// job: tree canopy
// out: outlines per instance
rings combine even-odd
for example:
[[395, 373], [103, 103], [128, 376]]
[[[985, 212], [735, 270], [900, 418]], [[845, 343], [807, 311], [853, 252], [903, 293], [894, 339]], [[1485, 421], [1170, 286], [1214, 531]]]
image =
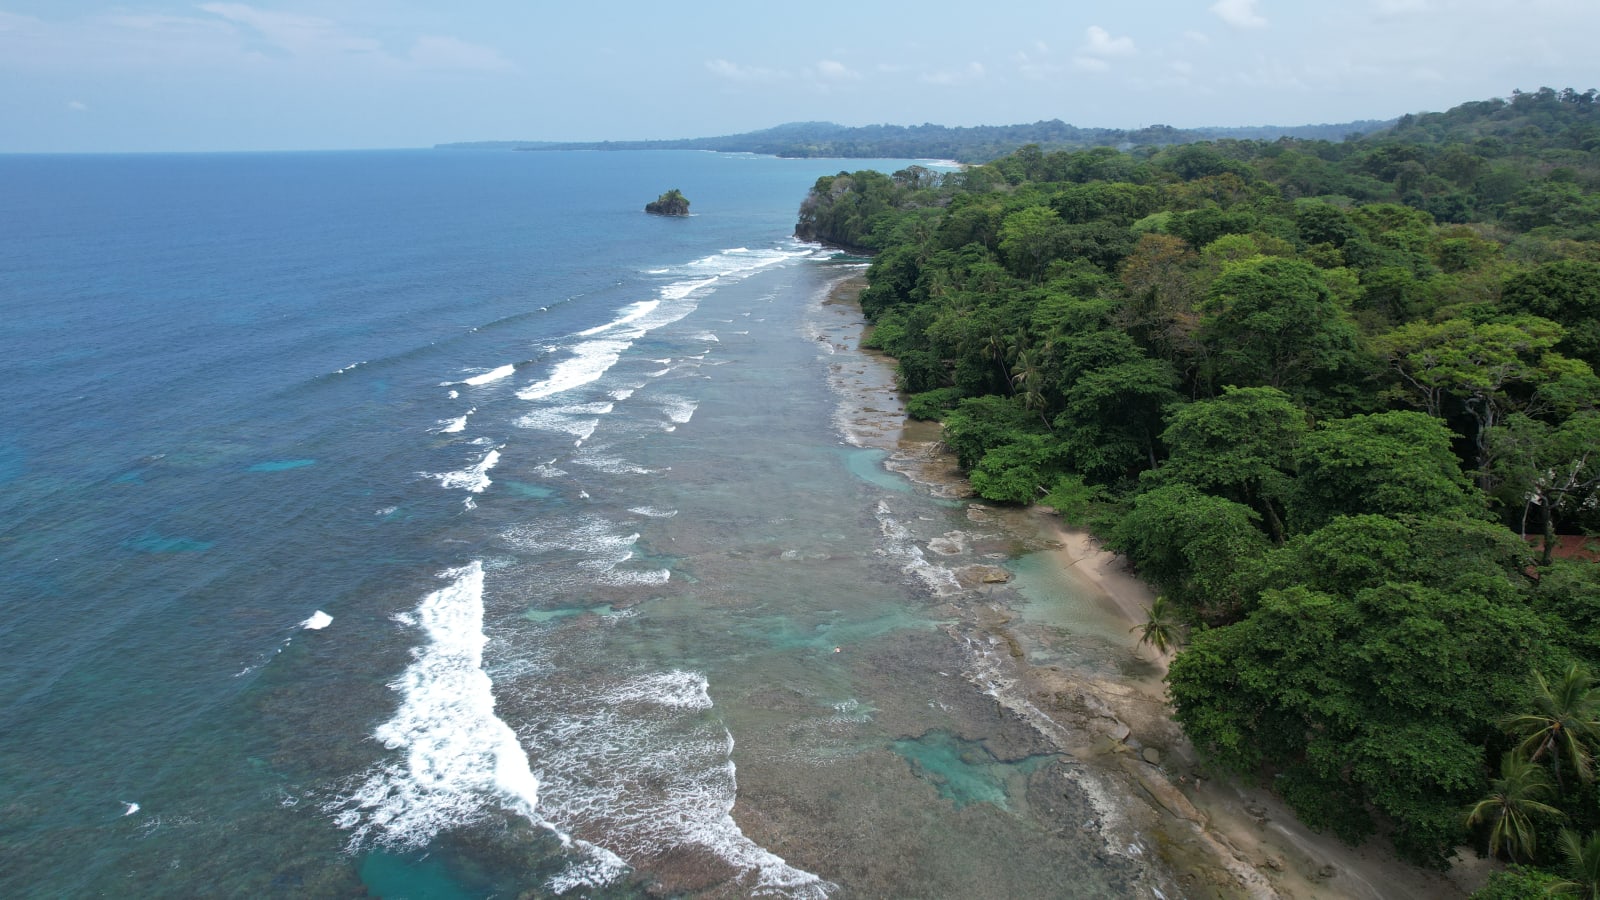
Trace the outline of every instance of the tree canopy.
[[646, 204], [645, 211], [651, 214], [667, 216], [688, 216], [690, 203], [680, 190], [674, 188], [660, 195], [657, 199]]
[[1562, 726], [1576, 744], [1557, 754], [1521, 727], [1548, 706], [1541, 693], [1573, 665], [1600, 666], [1600, 579], [1595, 566], [1542, 554], [1523, 537], [1600, 530], [1600, 379], [1600, 110], [1594, 92], [1543, 90], [1403, 119], [1392, 129], [1345, 141], [1231, 139], [1128, 151], [1025, 148], [991, 163], [937, 176], [858, 172], [820, 178], [801, 209], [799, 235], [876, 252], [862, 297], [875, 345], [896, 357], [912, 414], [944, 421], [944, 437], [980, 495], [1000, 503], [1048, 502], [1091, 524], [1161, 593], [1160, 635], [1192, 630], [1168, 677], [1180, 724], [1216, 765], [1268, 781], [1308, 823], [1354, 839], [1383, 829], [1408, 858], [1438, 866], [1474, 834], [1489, 851], [1562, 872], [1556, 826], [1600, 831], [1600, 789], [1576, 775], [1600, 747], [1600, 733]]

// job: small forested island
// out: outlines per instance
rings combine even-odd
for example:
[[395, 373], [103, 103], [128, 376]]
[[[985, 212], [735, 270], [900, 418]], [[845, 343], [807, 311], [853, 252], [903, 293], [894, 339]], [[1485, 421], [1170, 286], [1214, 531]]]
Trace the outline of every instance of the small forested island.
[[1479, 897], [1531, 897], [1560, 882], [1586, 897], [1600, 885], [1600, 786], [1593, 763], [1600, 741], [1600, 565], [1593, 536], [1600, 528], [1600, 106], [1595, 91], [1541, 89], [1400, 119], [1392, 128], [1348, 140], [1225, 140], [1164, 147], [1046, 152], [1036, 145], [961, 171], [844, 172], [819, 179], [801, 207], [797, 235], [874, 255], [860, 305], [873, 327], [866, 341], [895, 357], [910, 416], [942, 421], [944, 439], [985, 499], [1046, 505], [1095, 532], [1161, 594], [1142, 633], [1153, 645], [1179, 647], [1167, 679], [1176, 720], [1217, 770], [1266, 783], [1308, 824], [1354, 842], [1381, 831], [1404, 859], [1439, 868], [1472, 851], [1525, 865], [1498, 872]]
[[645, 211], [653, 215], [670, 216], [688, 216], [690, 203], [680, 190], [675, 188], [660, 195], [657, 199], [646, 204]]

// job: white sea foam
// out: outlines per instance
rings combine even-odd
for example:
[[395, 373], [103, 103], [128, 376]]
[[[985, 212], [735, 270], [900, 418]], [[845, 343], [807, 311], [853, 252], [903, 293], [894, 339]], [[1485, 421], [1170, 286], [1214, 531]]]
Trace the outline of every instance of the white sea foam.
[[620, 326], [635, 322], [657, 309], [660, 304], [661, 300], [650, 300], [630, 304], [617, 319], [600, 326], [578, 332], [578, 336], [589, 337]]
[[[656, 329], [679, 320], [691, 313], [697, 304], [691, 298], [698, 291], [715, 283], [719, 276], [713, 275], [707, 278], [667, 284], [659, 288], [657, 298], [628, 304], [612, 322], [579, 332], [575, 337], [587, 339], [570, 348], [568, 357], [558, 362], [543, 380], [528, 385], [517, 393], [524, 400], [539, 400], [595, 382], [614, 366], [635, 340]], [[551, 353], [559, 348], [548, 348]]]
[[447, 395], [449, 399], [459, 399], [459, 392], [455, 390], [450, 390]]
[[622, 587], [663, 585], [671, 581], [671, 570], [658, 566], [641, 566], [636, 545], [640, 537], [639, 533], [597, 516], [582, 516], [573, 518], [547, 520], [540, 523], [516, 526], [504, 532], [501, 537], [509, 545], [527, 554], [547, 554], [572, 566], [584, 573], [579, 579], [586, 585], [597, 583]]
[[452, 419], [440, 420], [437, 429], [431, 429], [437, 433], [459, 433], [464, 431], [468, 417], [477, 412], [475, 407], [461, 416]]
[[959, 593], [962, 589], [953, 570], [928, 561], [909, 530], [893, 516], [887, 502], [880, 500], [875, 511], [885, 541], [877, 553], [901, 563], [902, 572], [917, 578], [935, 596], [944, 597]]
[[653, 470], [627, 461], [619, 457], [586, 454], [574, 457], [571, 462], [608, 474], [617, 475], [654, 475], [666, 470]]
[[686, 424], [691, 420], [699, 405], [699, 401], [687, 398], [671, 395], [664, 395], [656, 399], [662, 406], [663, 411], [674, 424]]
[[677, 282], [664, 286], [660, 292], [664, 299], [671, 300], [683, 300], [696, 292], [717, 282], [721, 276], [716, 274], [709, 277], [694, 281]]
[[621, 388], [610, 391], [609, 395], [614, 401], [621, 402], [627, 400], [633, 395], [637, 388], [631, 387], [629, 388]]
[[623, 352], [632, 345], [632, 340], [611, 340], [586, 341], [573, 348], [571, 356], [557, 364], [546, 379], [531, 384], [516, 392], [520, 398], [526, 400], [539, 400], [596, 381], [617, 362]]
[[641, 570], [613, 568], [600, 575], [598, 580], [605, 584], [622, 587], [627, 586], [658, 586], [666, 584], [671, 580], [671, 571], [665, 568]]
[[737, 796], [737, 770], [732, 760], [733, 736], [711, 714], [713, 706], [704, 674], [677, 670], [638, 675], [593, 689], [587, 696], [567, 696], [549, 721], [531, 723], [524, 731], [531, 743], [542, 744], [540, 756], [545, 816], [559, 827], [600, 840], [626, 859], [648, 859], [683, 851], [708, 851], [722, 858], [739, 873], [731, 890], [746, 896], [780, 896], [815, 900], [829, 896], [837, 886], [795, 867], [749, 839], [730, 815]]
[[743, 247], [731, 248], [720, 253], [694, 260], [680, 270], [686, 274], [713, 273], [717, 277], [739, 279], [769, 267], [811, 255], [813, 251], [811, 247], [795, 244], [789, 249], [776, 248], [761, 250], [753, 250]]
[[509, 377], [515, 373], [515, 365], [507, 364], [462, 380], [450, 382], [442, 382], [441, 386], [465, 385], [472, 386], [479, 386]]
[[525, 552], [542, 553], [557, 551], [575, 551], [591, 560], [605, 558], [613, 563], [625, 560], [631, 555], [633, 546], [640, 536], [637, 532], [620, 531], [620, 526], [605, 519], [594, 516], [584, 516], [577, 519], [548, 519], [507, 529], [502, 536], [512, 547]]
[[646, 506], [629, 508], [630, 512], [640, 515], [652, 518], [670, 518], [678, 515], [678, 510], [674, 509], [669, 510]]
[[611, 401], [573, 405], [534, 410], [519, 418], [516, 423], [520, 427], [567, 434], [575, 436], [580, 444], [590, 438], [599, 425], [600, 417], [610, 413], [615, 406]]
[[680, 670], [672, 671], [642, 675], [616, 685], [595, 697], [603, 702], [613, 704], [644, 702], [685, 709], [710, 709], [714, 706], [708, 691], [709, 681], [702, 673]]
[[440, 574], [451, 583], [425, 596], [414, 616], [429, 642], [415, 651], [415, 659], [390, 687], [401, 695], [398, 710], [373, 735], [398, 757], [374, 767], [355, 791], [335, 802], [337, 824], [352, 831], [352, 848], [370, 842], [415, 847], [424, 845], [444, 829], [478, 821], [487, 814], [487, 802], [502, 804], [536, 823], [543, 823], [538, 813], [539, 783], [513, 730], [496, 715], [491, 681], [482, 666], [484, 569], [478, 560]]
[[119, 801], [126, 807], [122, 817], [132, 816], [142, 808], [137, 802]]
[[333, 620], [331, 616], [320, 610], [316, 610], [314, 614], [300, 624], [304, 630], [322, 630], [329, 626]]
[[486, 473], [497, 464], [500, 458], [499, 449], [491, 449], [479, 463], [474, 466], [458, 471], [442, 473], [423, 473], [425, 477], [436, 478], [445, 489], [463, 489], [473, 493], [480, 493], [493, 483]]
[[576, 845], [587, 852], [586, 857], [570, 862], [566, 868], [546, 882], [546, 888], [556, 896], [584, 887], [599, 888], [610, 884], [628, 869], [627, 863], [605, 848], [582, 841], [574, 841]]

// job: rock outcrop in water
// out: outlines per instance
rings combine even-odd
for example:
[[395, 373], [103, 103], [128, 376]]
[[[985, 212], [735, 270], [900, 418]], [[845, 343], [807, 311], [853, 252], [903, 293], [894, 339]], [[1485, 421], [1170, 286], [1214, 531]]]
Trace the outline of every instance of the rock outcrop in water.
[[664, 193], [656, 200], [646, 204], [645, 211], [650, 214], [666, 216], [688, 216], [690, 203], [680, 190], [675, 188]]

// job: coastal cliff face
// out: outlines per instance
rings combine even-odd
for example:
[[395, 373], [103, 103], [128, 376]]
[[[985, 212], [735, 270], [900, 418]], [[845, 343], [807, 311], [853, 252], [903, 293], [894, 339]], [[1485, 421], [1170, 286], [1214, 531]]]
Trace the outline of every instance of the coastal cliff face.
[[673, 188], [645, 206], [645, 212], [655, 215], [685, 217], [689, 215], [690, 201], [677, 189]]

